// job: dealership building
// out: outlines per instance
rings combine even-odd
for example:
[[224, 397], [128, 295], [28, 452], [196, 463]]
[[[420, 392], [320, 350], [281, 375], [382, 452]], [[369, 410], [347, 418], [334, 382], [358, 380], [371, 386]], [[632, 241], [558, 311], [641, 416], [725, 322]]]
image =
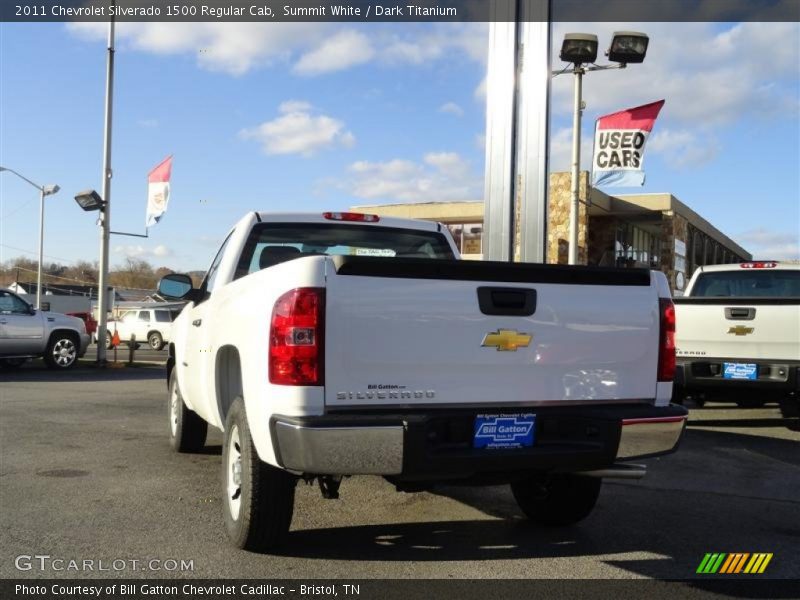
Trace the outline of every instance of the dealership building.
[[[647, 267], [662, 270], [667, 276], [674, 292], [681, 293], [695, 268], [705, 265], [744, 262], [752, 259], [751, 254], [670, 193], [620, 195], [612, 196], [590, 186], [588, 173], [581, 174], [579, 224], [579, 263], [586, 265], [634, 267]], [[478, 259], [482, 258], [482, 242], [484, 209], [482, 201], [464, 201], [354, 206], [351, 210], [381, 215], [437, 221], [446, 224], [465, 258]], [[570, 173], [552, 173], [550, 177], [550, 189], [547, 234], [547, 263], [567, 264], [569, 245]]]

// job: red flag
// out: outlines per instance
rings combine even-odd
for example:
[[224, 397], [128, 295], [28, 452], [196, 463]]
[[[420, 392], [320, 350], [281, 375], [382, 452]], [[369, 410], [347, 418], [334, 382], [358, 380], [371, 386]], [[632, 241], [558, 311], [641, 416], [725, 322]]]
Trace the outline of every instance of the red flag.
[[157, 224], [167, 209], [169, 199], [170, 187], [170, 181], [172, 165], [172, 155], [165, 159], [150, 172], [148, 176], [148, 198], [146, 218], [146, 227], [150, 227]]

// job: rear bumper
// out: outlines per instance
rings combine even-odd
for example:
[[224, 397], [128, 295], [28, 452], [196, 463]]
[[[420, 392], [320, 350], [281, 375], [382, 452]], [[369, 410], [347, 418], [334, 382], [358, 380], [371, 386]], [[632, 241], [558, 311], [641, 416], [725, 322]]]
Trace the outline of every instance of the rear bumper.
[[[800, 391], [800, 361], [784, 360], [776, 360], [717, 358], [702, 357], [687, 359], [678, 357], [676, 366], [675, 385], [686, 392], [722, 393], [740, 391], [774, 392], [779, 395]], [[723, 378], [723, 364], [726, 362], [757, 364], [757, 380], [727, 379]]]
[[[429, 481], [455, 479], [478, 479], [503, 482], [533, 471], [589, 471], [608, 468], [618, 461], [670, 453], [676, 449], [685, 426], [687, 411], [682, 406], [655, 407], [648, 404], [536, 408], [535, 445], [529, 448], [505, 449], [477, 449], [471, 446], [475, 417], [487, 409], [445, 409], [422, 412], [338, 414], [315, 417], [272, 416], [271, 426], [274, 448], [279, 465], [297, 473], [339, 475], [372, 474], [390, 476], [401, 481]], [[493, 408], [492, 413], [509, 414], [520, 413], [520, 408]]]

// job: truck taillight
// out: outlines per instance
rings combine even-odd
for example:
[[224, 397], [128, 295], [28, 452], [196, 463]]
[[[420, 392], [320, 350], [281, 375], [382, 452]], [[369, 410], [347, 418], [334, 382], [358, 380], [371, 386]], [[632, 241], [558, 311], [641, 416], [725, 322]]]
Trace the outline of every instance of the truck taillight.
[[676, 320], [674, 304], [670, 298], [659, 298], [660, 324], [660, 334], [658, 368], [658, 381], [671, 382], [674, 378], [676, 365], [675, 342]]
[[775, 261], [757, 261], [755, 262], [748, 262], [740, 263], [740, 268], [749, 269], [774, 268], [779, 264]]
[[324, 384], [324, 332], [325, 290], [321, 288], [297, 288], [282, 295], [276, 302], [273, 309], [271, 322], [269, 352], [269, 379], [272, 384], [301, 386], [316, 386]]
[[349, 212], [323, 212], [323, 217], [328, 220], [333, 220], [353, 222], [369, 222], [374, 223], [380, 221], [380, 216], [373, 214], [368, 214]]

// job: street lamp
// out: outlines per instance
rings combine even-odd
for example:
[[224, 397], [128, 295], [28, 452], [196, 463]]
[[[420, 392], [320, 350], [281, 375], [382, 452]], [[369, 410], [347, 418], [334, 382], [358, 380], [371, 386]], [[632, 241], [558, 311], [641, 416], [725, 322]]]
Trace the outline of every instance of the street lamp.
[[[565, 35], [559, 57], [564, 62], [572, 63], [574, 77], [573, 138], [571, 176], [571, 192], [568, 263], [573, 265], [578, 263], [578, 226], [581, 120], [584, 107], [582, 96], [582, 78], [585, 73], [592, 71], [626, 68], [628, 63], [643, 63], [650, 40], [646, 34], [632, 31], [614, 31], [611, 44], [606, 54], [610, 61], [617, 63], [612, 65], [598, 65], [594, 64], [597, 57], [598, 39], [596, 35], [581, 33], [569, 33]], [[554, 77], [568, 71], [566, 70], [552, 72]]]
[[44, 200], [45, 196], [54, 195], [61, 189], [58, 185], [52, 184], [43, 186], [39, 185], [12, 169], [0, 166], [0, 172], [7, 171], [17, 176], [39, 190], [40, 194], [39, 243], [36, 302], [36, 308], [41, 310], [42, 280], [43, 258], [44, 215]]
[[104, 210], [105, 202], [94, 189], [88, 189], [76, 195], [74, 198], [78, 205], [85, 211]]

